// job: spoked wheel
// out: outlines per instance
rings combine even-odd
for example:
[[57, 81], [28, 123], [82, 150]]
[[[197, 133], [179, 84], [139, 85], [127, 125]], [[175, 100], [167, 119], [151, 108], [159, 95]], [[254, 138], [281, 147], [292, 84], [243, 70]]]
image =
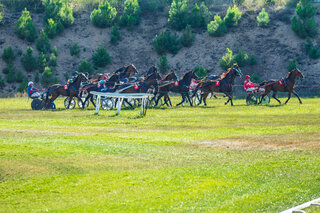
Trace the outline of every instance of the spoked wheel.
[[32, 111], [33, 110], [41, 110], [43, 107], [43, 102], [39, 99], [34, 99], [31, 104]]
[[[269, 96], [265, 96], [261, 102], [261, 104], [269, 104], [270, 102], [270, 97]], [[260, 99], [262, 97], [259, 97], [259, 101]]]
[[158, 105], [156, 105], [156, 98], [151, 98], [153, 99], [149, 100], [149, 106], [151, 107], [162, 106], [163, 102], [161, 98], [158, 102]]
[[[80, 99], [79, 97], [78, 102], [79, 109], [80, 107], [82, 109], [83, 108], [83, 104], [82, 104], [86, 99], [87, 98], [82, 98]], [[87, 108], [89, 105], [89, 99], [88, 101], [84, 103], [84, 108]]]
[[[70, 106], [69, 103], [70, 97], [67, 97], [64, 101], [64, 105], [66, 109], [74, 109], [76, 105], [76, 103], [73, 97], [70, 103]], [[69, 108], [68, 106], [69, 104]]]
[[104, 99], [101, 103], [101, 108], [104, 110], [112, 110], [114, 107], [114, 100], [110, 98], [108, 98]]
[[254, 93], [251, 93], [247, 96], [246, 101], [247, 105], [257, 104], [258, 103], [258, 99], [255, 95]]
[[124, 107], [128, 107], [131, 106], [127, 103], [129, 103], [133, 106], [131, 107], [135, 107], [135, 100], [131, 98], [127, 98], [123, 101], [123, 105]]

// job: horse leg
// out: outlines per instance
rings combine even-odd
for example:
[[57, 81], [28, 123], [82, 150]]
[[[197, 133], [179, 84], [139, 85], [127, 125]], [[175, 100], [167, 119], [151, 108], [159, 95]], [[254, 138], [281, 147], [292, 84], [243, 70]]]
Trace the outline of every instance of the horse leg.
[[288, 92], [288, 98], [285, 102], [286, 105], [288, 101], [289, 101], [291, 97], [291, 92]]
[[96, 105], [93, 100], [93, 95], [91, 95], [90, 100], [94, 107], [96, 107]]
[[160, 99], [161, 99], [163, 95], [164, 94], [160, 93], [156, 100], [156, 104], [155, 102], [156, 106], [157, 106]]
[[296, 91], [293, 90], [293, 94], [299, 99], [300, 104], [302, 104], [302, 102], [299, 96], [296, 92]]
[[231, 99], [229, 95], [225, 95], [229, 98], [228, 99], [225, 103], [225, 105], [227, 105]]
[[73, 96], [69, 96], [69, 101], [67, 109], [69, 109], [71, 102], [73, 98]]
[[193, 106], [192, 100], [191, 99], [188, 93], [187, 98], [190, 104], [190, 106]]
[[231, 94], [229, 97], [231, 102], [231, 106], [233, 106], [233, 98]]
[[280, 105], [281, 103], [282, 102], [278, 99], [276, 97], [277, 92], [273, 92], [273, 93], [272, 97], [279, 102]]
[[185, 95], [184, 94], [180, 94], [182, 95], [182, 101], [175, 106], [177, 106], [181, 105], [185, 100]]

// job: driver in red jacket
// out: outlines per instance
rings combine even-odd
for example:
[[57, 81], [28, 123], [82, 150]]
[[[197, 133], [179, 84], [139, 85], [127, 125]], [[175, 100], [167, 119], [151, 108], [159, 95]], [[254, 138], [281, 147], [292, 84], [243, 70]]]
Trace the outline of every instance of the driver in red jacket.
[[259, 86], [259, 85], [254, 83], [250, 81], [250, 76], [248, 75], [245, 76], [244, 88], [246, 92], [250, 92], [257, 89]]

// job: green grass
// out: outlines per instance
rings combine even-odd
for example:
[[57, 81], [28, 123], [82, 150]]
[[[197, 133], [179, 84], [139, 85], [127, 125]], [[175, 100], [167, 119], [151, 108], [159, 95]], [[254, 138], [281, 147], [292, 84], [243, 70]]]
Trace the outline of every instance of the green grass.
[[294, 97], [287, 105], [279, 106], [274, 100], [268, 106], [246, 106], [244, 100], [234, 100], [235, 106], [223, 106], [224, 100], [209, 100], [208, 107], [181, 107], [149, 109], [146, 117], [139, 117], [139, 109], [131, 110], [122, 110], [120, 116], [115, 116], [115, 111], [100, 111], [99, 115], [95, 115], [92, 107], [87, 110], [64, 110], [62, 100], [57, 101], [58, 111], [32, 111], [26, 98], [0, 99], [0, 212], [86, 212], [90, 211], [103, 212], [272, 212], [280, 211], [320, 197], [320, 99], [304, 99], [304, 104], [300, 105]]

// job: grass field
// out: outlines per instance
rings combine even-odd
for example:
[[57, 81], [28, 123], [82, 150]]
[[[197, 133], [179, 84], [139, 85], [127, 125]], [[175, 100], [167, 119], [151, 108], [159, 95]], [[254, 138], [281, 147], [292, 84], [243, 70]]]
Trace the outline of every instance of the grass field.
[[102, 111], [95, 117], [93, 108], [86, 110], [64, 110], [61, 100], [57, 103], [58, 111], [31, 111], [30, 104], [26, 98], [0, 99], [0, 212], [92, 212], [260, 212], [277, 212], [313, 199], [320, 197], [320, 99], [304, 99], [304, 104], [300, 105], [296, 99], [292, 99], [288, 104], [279, 106], [273, 99], [269, 106], [246, 106], [244, 100], [234, 100], [235, 107], [223, 106], [224, 100], [209, 100], [208, 107], [181, 107], [149, 109], [146, 117], [139, 117], [139, 110], [123, 110], [120, 116], [115, 116], [115, 111]]

